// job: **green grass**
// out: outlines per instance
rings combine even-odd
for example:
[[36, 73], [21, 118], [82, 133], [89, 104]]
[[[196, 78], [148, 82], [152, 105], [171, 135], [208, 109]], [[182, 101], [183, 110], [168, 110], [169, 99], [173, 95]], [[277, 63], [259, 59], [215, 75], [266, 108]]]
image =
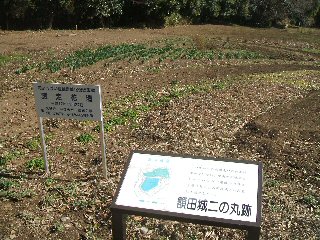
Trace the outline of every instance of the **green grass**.
[[84, 133], [77, 137], [77, 141], [81, 143], [86, 144], [95, 140], [95, 138], [89, 133]]
[[17, 150], [12, 150], [14, 151], [10, 152], [4, 154], [0, 156], [0, 166], [5, 166], [8, 162], [13, 160], [17, 158], [23, 154], [21, 152]]
[[262, 81], [262, 80], [270, 82], [277, 84], [283, 84], [292, 86], [300, 89], [307, 90], [318, 90], [320, 89], [320, 85], [317, 80], [319, 77], [320, 71], [316, 70], [299, 70], [295, 71], [287, 71], [271, 73], [255, 74], [250, 75], [249, 78], [253, 79], [255, 81], [259, 80]]
[[66, 153], [65, 152], [65, 149], [62, 147], [57, 147], [57, 150], [56, 148], [57, 153], [62, 154]]
[[56, 183], [56, 180], [55, 180], [51, 178], [47, 178], [44, 183], [46, 187], [49, 187]]
[[15, 180], [10, 180], [6, 178], [2, 177], [0, 177], [0, 198], [7, 199], [13, 201], [21, 201], [23, 198], [30, 197], [34, 194], [32, 190], [21, 187], [19, 183]]
[[311, 207], [315, 209], [320, 208], [320, 198], [314, 195], [310, 194], [305, 196], [304, 196], [302, 200], [302, 202], [308, 206], [309, 207]]
[[93, 201], [89, 199], [90, 200], [82, 199], [74, 199], [76, 200], [71, 203], [71, 205], [72, 209], [76, 210], [83, 209], [87, 209], [93, 205], [94, 203]]
[[10, 189], [11, 187], [15, 185], [15, 182], [12, 181], [5, 178], [0, 178], [0, 190], [4, 190], [6, 191]]
[[27, 161], [25, 165], [28, 170], [31, 171], [40, 170], [44, 170], [45, 168], [45, 163], [43, 158], [34, 158], [32, 159]]
[[40, 142], [38, 138], [34, 138], [30, 139], [30, 140], [26, 142], [26, 146], [30, 151], [34, 151], [39, 149], [40, 147]]
[[4, 55], [0, 55], [0, 66], [4, 65], [11, 60], [11, 57], [9, 56]]
[[302, 50], [309, 53], [320, 54], [320, 49], [305, 48], [302, 49]]
[[4, 55], [0, 54], [0, 66], [4, 66], [6, 64], [10, 62], [17, 61], [21, 61], [25, 59], [26, 57], [27, 56], [20, 55], [14, 54], [16, 55]]
[[[33, 138], [29, 140], [25, 143], [25, 147], [29, 149], [30, 151], [34, 151], [39, 150], [41, 145], [40, 141], [40, 137], [33, 137]], [[52, 140], [53, 138], [53, 134], [51, 133], [45, 135], [45, 140], [46, 142]]]
[[59, 221], [58, 221], [54, 223], [50, 230], [52, 231], [50, 232], [64, 232], [65, 228], [64, 224]]
[[265, 181], [264, 185], [267, 187], [276, 187], [280, 186], [281, 182], [280, 184], [280, 181], [273, 179], [267, 179], [269, 180]]
[[23, 189], [25, 190], [17, 191], [7, 191], [6, 196], [7, 199], [14, 201], [20, 201], [25, 198], [31, 198], [34, 194], [34, 192], [32, 190], [28, 189]]

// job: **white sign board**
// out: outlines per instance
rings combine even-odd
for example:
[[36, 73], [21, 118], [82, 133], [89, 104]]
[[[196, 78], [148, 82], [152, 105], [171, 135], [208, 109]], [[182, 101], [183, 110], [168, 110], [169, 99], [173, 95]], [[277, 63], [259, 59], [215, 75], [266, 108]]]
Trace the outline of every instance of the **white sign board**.
[[58, 118], [82, 120], [92, 120], [100, 122], [101, 144], [101, 150], [103, 166], [104, 176], [107, 177], [106, 157], [105, 148], [104, 132], [102, 111], [101, 90], [99, 85], [64, 84], [52, 83], [54, 84], [44, 83], [33, 83], [36, 107], [39, 119], [39, 124], [42, 148], [45, 162], [46, 173], [49, 174], [49, 163], [48, 163], [42, 118], [44, 117], [49, 118]]
[[101, 93], [100, 86], [95, 85], [65, 84], [34, 83], [33, 83], [36, 105], [36, 109], [39, 117], [56, 118], [72, 119], [83, 120], [91, 120], [102, 121], [102, 114]]
[[131, 159], [124, 177], [117, 197], [114, 204], [129, 207], [194, 215], [239, 221], [252, 222], [257, 222], [257, 216], [259, 205], [258, 196], [259, 186], [258, 182], [259, 176], [259, 164], [249, 164], [245, 161], [211, 160], [197, 159], [185, 157], [157, 155], [153, 154], [134, 152]]

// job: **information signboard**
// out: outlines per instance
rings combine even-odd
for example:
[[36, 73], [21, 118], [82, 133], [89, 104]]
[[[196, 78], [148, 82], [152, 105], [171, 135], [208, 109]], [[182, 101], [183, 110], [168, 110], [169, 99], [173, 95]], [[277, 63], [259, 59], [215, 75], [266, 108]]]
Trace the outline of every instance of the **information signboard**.
[[261, 163], [250, 161], [204, 158], [198, 158], [174, 155], [165, 155], [157, 153], [141, 152], [137, 151], [132, 153], [120, 184], [112, 206], [113, 210], [128, 211], [137, 214], [149, 213], [161, 216], [167, 215], [176, 218], [204, 220], [210, 222], [229, 224], [233, 226], [252, 227], [259, 227], [261, 223], [261, 199], [262, 177], [262, 167]]
[[101, 91], [99, 85], [62, 84], [34, 83], [34, 93], [36, 102], [36, 106], [37, 112], [40, 117], [57, 118], [71, 119], [84, 120], [92, 120], [101, 121], [102, 117]]
[[46, 173], [49, 174], [49, 166], [47, 158], [46, 146], [44, 138], [44, 131], [42, 122], [42, 118], [57, 118], [81, 120], [92, 120], [100, 122], [101, 136], [100, 135], [103, 167], [105, 177], [107, 177], [106, 159], [104, 134], [101, 93], [100, 85], [65, 84], [53, 83], [54, 84], [46, 83], [33, 83], [33, 84], [36, 108], [39, 119], [39, 123], [40, 133], [45, 163]]

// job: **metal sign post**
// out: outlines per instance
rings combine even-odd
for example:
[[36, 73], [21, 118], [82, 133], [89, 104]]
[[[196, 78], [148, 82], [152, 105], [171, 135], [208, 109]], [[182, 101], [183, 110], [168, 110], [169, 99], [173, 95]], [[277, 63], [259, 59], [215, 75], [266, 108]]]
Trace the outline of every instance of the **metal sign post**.
[[44, 133], [42, 117], [38, 117], [38, 122], [40, 131], [40, 135], [42, 150], [45, 163], [45, 170], [47, 175], [49, 175], [50, 174], [49, 165], [47, 157], [46, 145], [45, 141], [45, 137]]
[[43, 117], [50, 118], [56, 118], [99, 121], [100, 127], [100, 137], [101, 153], [104, 177], [107, 178], [108, 172], [107, 173], [106, 155], [103, 120], [101, 94], [101, 89], [99, 85], [64, 84], [34, 83], [33, 84], [37, 114], [38, 112], [40, 134], [43, 154], [45, 162], [46, 174], [50, 174], [49, 163], [47, 157], [46, 147], [44, 134], [43, 123], [42, 124]]
[[100, 142], [101, 146], [101, 155], [102, 159], [103, 171], [104, 177], [107, 178], [108, 174], [106, 162], [106, 149], [105, 142], [104, 131], [103, 116], [100, 122], [100, 138], [101, 144]]

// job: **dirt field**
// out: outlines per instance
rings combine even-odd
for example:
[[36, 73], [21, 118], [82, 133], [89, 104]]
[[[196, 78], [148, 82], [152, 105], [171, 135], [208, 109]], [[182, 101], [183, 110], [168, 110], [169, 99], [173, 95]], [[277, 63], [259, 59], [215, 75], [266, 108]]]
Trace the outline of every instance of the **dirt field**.
[[[0, 222], [0, 239], [111, 239], [111, 216], [109, 208], [126, 161], [131, 150], [144, 150], [189, 155], [262, 161], [264, 177], [261, 239], [320, 239], [320, 38], [320, 30], [299, 28], [293, 29], [257, 29], [235, 26], [203, 25], [199, 26], [183, 26], [161, 29], [107, 29], [80, 31], [48, 31], [0, 32], [0, 125], [0, 197], [1, 201]], [[105, 123], [109, 177], [106, 181], [102, 176], [99, 140], [96, 122], [52, 119], [44, 121], [51, 173], [50, 177], [43, 177], [44, 171], [32, 85], [35, 81], [68, 83], [99, 84], [102, 89]], [[128, 239], [244, 239], [245, 231], [218, 228], [145, 218], [135, 216], [128, 219]], [[108, 46], [113, 55], [96, 55]]]

